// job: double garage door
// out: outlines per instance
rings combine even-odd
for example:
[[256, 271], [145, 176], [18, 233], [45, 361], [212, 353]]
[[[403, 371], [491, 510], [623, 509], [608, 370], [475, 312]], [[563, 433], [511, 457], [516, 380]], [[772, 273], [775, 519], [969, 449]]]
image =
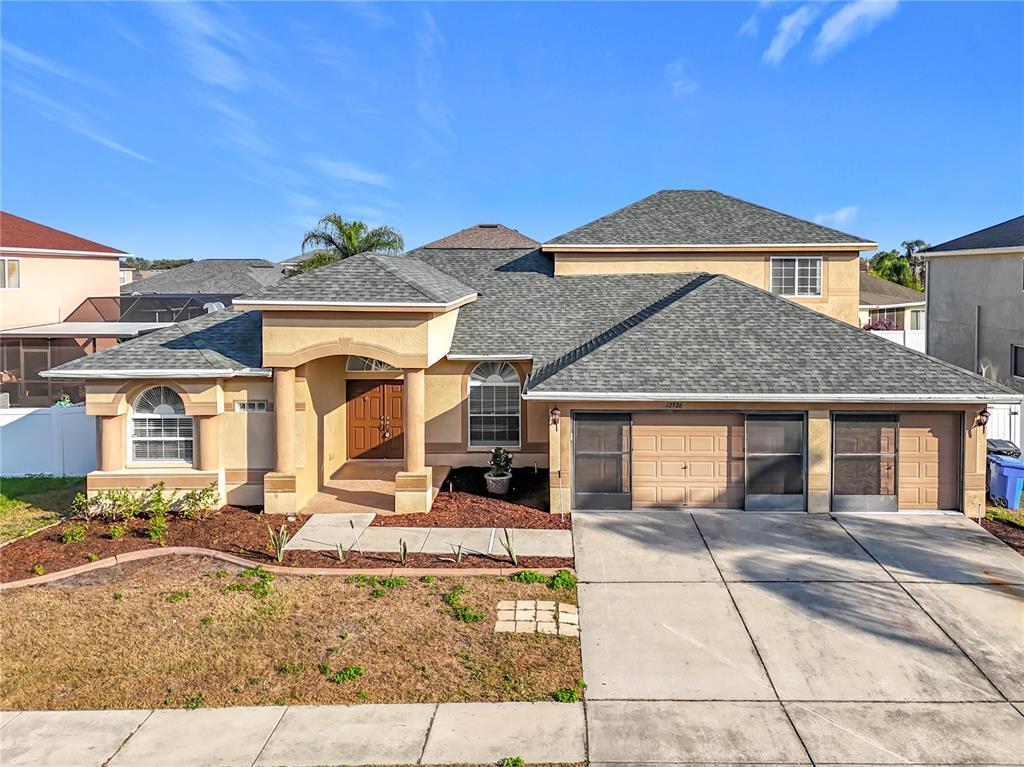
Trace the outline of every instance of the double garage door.
[[[576, 508], [617, 508], [804, 509], [806, 484], [805, 429], [803, 415], [746, 414], [735, 412], [668, 412], [651, 410], [632, 413], [574, 413], [574, 504]], [[957, 413], [921, 412], [903, 414], [868, 430], [864, 424], [855, 424], [857, 453], [839, 457], [841, 434], [836, 432], [837, 455], [833, 462], [833, 506], [840, 508], [840, 492], [860, 495], [868, 508], [947, 510], [959, 508], [960, 418]]]

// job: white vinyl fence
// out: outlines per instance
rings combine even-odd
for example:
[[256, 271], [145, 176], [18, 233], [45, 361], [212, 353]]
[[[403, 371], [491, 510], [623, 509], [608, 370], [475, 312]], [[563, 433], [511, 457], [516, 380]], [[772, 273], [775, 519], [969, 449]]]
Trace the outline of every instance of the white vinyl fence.
[[1022, 420], [1024, 420], [1024, 407], [1017, 405], [995, 404], [988, 407], [990, 417], [987, 426], [986, 433], [987, 439], [1006, 439], [1012, 441], [1019, 447], [1024, 448], [1024, 442], [1022, 442]]
[[95, 417], [86, 414], [84, 404], [71, 407], [28, 408], [0, 408], [0, 476], [22, 476], [34, 474], [43, 474], [59, 476], [81, 476], [96, 469], [96, 444]]
[[877, 330], [872, 330], [868, 332], [919, 352], [925, 352], [926, 342], [926, 333], [922, 330], [893, 330], [889, 331]]

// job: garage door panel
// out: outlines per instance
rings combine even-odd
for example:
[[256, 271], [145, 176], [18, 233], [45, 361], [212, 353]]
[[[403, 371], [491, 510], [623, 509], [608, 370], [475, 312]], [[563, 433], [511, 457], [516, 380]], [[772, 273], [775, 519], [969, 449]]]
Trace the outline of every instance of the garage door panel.
[[657, 438], [658, 451], [668, 453], [678, 453], [685, 452], [687, 448], [685, 437], [680, 435], [676, 436], [660, 434]]
[[959, 509], [960, 443], [960, 414], [951, 412], [901, 413], [900, 422], [898, 485], [899, 506], [903, 509], [950, 510]]
[[654, 434], [643, 434], [637, 433], [634, 429], [633, 438], [633, 447], [634, 453], [648, 452], [652, 453], [658, 451], [657, 436]]
[[654, 478], [658, 476], [658, 465], [656, 461], [652, 460], [637, 460], [634, 456], [633, 465], [633, 475], [634, 479], [643, 478]]

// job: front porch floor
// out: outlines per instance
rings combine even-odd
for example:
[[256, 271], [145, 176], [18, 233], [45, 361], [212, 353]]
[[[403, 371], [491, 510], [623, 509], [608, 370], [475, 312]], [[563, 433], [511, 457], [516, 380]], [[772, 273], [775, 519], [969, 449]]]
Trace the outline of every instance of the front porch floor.
[[[370, 513], [384, 515], [395, 515], [395, 475], [405, 469], [402, 460], [353, 460], [345, 463], [317, 493], [299, 510], [299, 514], [360, 513]], [[437, 495], [451, 467], [447, 466], [432, 466], [432, 501]]]

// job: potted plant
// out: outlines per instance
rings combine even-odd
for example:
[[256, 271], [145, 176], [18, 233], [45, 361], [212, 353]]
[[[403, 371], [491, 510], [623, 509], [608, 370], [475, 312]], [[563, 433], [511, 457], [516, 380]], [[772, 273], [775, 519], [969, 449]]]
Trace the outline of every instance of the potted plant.
[[502, 495], [508, 492], [512, 476], [511, 469], [513, 457], [510, 452], [500, 447], [495, 447], [491, 452], [489, 462], [491, 469], [484, 475], [488, 492], [497, 495]]

